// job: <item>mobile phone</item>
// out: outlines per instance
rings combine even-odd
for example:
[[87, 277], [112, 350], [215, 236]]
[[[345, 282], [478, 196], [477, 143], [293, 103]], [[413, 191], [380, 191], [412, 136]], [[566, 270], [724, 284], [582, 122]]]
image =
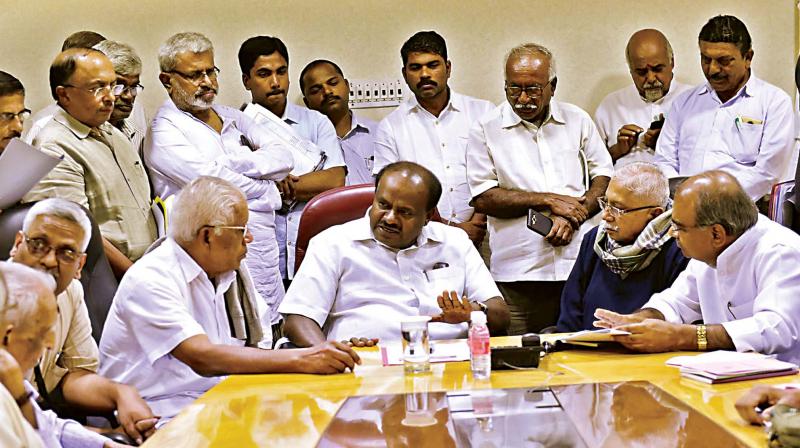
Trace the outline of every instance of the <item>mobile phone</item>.
[[543, 236], [547, 236], [550, 232], [552, 228], [553, 224], [553, 220], [547, 216], [533, 209], [529, 209], [528, 213], [527, 222], [527, 227], [531, 230]]
[[649, 129], [661, 129], [663, 126], [665, 119], [664, 115], [660, 114], [658, 118], [655, 120], [651, 122]]

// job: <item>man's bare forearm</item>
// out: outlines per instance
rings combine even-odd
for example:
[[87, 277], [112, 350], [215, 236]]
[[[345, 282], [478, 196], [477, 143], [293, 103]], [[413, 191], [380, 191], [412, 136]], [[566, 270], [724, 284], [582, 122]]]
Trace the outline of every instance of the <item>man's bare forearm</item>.
[[116, 400], [117, 392], [116, 388], [117, 384], [110, 380], [95, 373], [86, 370], [78, 369], [67, 373], [62, 380], [62, 391], [66, 402], [82, 409], [97, 412], [112, 412], [117, 409]]
[[645, 319], [652, 319], [665, 320], [664, 315], [659, 311], [653, 308], [643, 308], [631, 314], [641, 317]]
[[104, 252], [115, 275], [118, 280], [122, 278], [126, 271], [132, 266], [133, 262], [129, 259], [107, 239], [104, 236], [102, 239]]
[[528, 209], [544, 210], [549, 208], [548, 197], [547, 193], [527, 192], [505, 189], [498, 186], [486, 191], [475, 198], [473, 202], [476, 212], [485, 214], [499, 218], [508, 219], [516, 218], [527, 214]]
[[325, 337], [316, 321], [305, 316], [294, 314], [290, 314], [285, 316], [284, 330], [288, 338], [298, 347], [309, 347], [325, 341]]
[[598, 198], [604, 196], [610, 181], [610, 178], [606, 176], [598, 176], [591, 180], [589, 191], [588, 189], [585, 195], [586, 200], [584, 203], [589, 213], [590, 217], [595, 215], [596, 213], [600, 212], [599, 207]]
[[327, 169], [313, 172], [301, 175], [295, 185], [295, 199], [301, 202], [305, 202], [317, 195], [325, 191], [345, 185], [346, 171], [344, 167], [334, 167]]

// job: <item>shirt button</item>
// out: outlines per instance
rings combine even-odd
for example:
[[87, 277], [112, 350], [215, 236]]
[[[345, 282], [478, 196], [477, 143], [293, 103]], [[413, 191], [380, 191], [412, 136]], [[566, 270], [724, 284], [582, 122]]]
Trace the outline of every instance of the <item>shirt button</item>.
[[435, 120], [435, 125], [439, 125], [439, 120]]
[[446, 147], [446, 144], [445, 143], [441, 143], [442, 148], [443, 147]]
[[292, 218], [291, 216], [287, 218], [288, 221], [292, 221], [293, 220], [293, 216]]
[[454, 191], [454, 189], [455, 188], [451, 187], [450, 186], [449, 191], [453, 192], [451, 191]]
[[448, 165], [447, 164], [446, 169], [450, 169], [450, 165]]
[[455, 215], [457, 214], [453, 213], [452, 212], [451, 217], [455, 218], [457, 216]]

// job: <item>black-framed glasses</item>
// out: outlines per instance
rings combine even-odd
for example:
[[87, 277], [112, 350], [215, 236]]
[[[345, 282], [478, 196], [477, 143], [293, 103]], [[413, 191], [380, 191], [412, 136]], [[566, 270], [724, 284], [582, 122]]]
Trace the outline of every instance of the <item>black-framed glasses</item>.
[[529, 97], [534, 98], [540, 97], [543, 93], [544, 89], [552, 83], [552, 79], [543, 86], [534, 85], [525, 87], [515, 86], [514, 85], [510, 86], [506, 85], [505, 89], [508, 95], [514, 98], [520, 97], [523, 92]]
[[189, 73], [184, 73], [180, 71], [176, 70], [172, 70], [167, 72], [176, 74], [189, 81], [195, 84], [199, 84], [206, 76], [211, 81], [217, 78], [220, 71], [218, 67], [215, 66], [206, 70], [199, 70]]
[[80, 87], [78, 86], [65, 84], [63, 87], [68, 87], [86, 91], [93, 94], [97, 98], [103, 97], [109, 93], [115, 96], [117, 96], [121, 94], [125, 88], [125, 86], [118, 84], [107, 84], [92, 88]]
[[617, 207], [610, 205], [606, 197], [598, 197], [598, 203], [601, 211], [608, 211], [612, 216], [617, 218], [622, 216], [626, 214], [642, 210], [659, 207], [658, 205], [646, 206], [639, 207], [628, 209], [621, 209]]
[[122, 86], [120, 93], [114, 95], [121, 95], [127, 93], [133, 97], [135, 97], [140, 94], [141, 94], [144, 89], [143, 85], [136, 83], [138, 84], [128, 86], [121, 84], [117, 84], [117, 86]]
[[78, 260], [84, 253], [69, 247], [61, 247], [55, 248], [49, 244], [47, 240], [43, 238], [32, 238], [26, 235], [25, 240], [28, 251], [34, 256], [38, 258], [44, 258], [53, 250], [58, 261], [65, 263], [72, 263]]
[[6, 112], [0, 113], [0, 122], [5, 123], [11, 123], [14, 119], [19, 118], [20, 122], [24, 122], [31, 115], [31, 111], [28, 109], [24, 109], [21, 111], [16, 113], [10, 112]]

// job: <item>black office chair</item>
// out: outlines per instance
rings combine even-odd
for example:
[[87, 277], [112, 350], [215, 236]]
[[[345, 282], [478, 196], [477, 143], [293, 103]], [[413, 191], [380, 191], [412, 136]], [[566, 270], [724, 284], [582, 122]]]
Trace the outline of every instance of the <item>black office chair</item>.
[[[84, 296], [92, 326], [92, 337], [99, 343], [105, 321], [118, 285], [117, 281], [103, 250], [103, 245], [99, 229], [91, 214], [87, 211], [92, 224], [92, 235], [87, 250], [87, 259], [82, 271], [81, 280], [84, 291]], [[19, 204], [0, 212], [0, 260], [7, 260], [16, 235], [22, 228], [24, 218], [33, 203]]]

